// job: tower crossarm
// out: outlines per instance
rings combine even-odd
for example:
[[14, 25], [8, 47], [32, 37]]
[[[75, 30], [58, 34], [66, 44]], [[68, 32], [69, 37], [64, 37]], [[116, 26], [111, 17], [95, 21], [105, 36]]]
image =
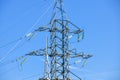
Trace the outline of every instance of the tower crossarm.
[[[74, 23], [68, 20], [64, 20], [63, 19], [63, 23], [67, 23], [64, 25], [62, 25], [62, 20], [61, 19], [56, 19], [55, 21], [59, 24], [63, 26], [65, 26], [65, 30], [68, 31], [69, 36], [70, 35], [78, 35], [79, 38], [81, 36], [83, 39], [84, 35], [84, 30], [75, 25]], [[63, 33], [62, 32], [62, 28], [61, 31], [59, 28], [59, 32]]]
[[44, 56], [46, 52], [46, 50], [44, 49], [38, 49], [40, 50], [35, 50], [30, 52], [27, 54], [25, 55], [34, 56]]
[[84, 59], [87, 59], [93, 56], [94, 55], [89, 54], [79, 53], [75, 54], [71, 54], [70, 56], [71, 58], [75, 58], [80, 57]]
[[51, 28], [44, 26], [42, 26], [35, 30], [36, 31], [40, 32], [43, 31], [49, 31], [50, 29]]
[[[89, 54], [85, 54], [82, 52], [78, 53], [74, 52], [71, 52], [71, 54], [67, 54], [63, 56], [69, 56], [71, 58], [75, 58], [80, 57], [84, 59], [87, 59], [93, 56], [94, 55]], [[45, 56], [46, 50], [44, 49], [40, 49], [32, 51], [25, 55], [32, 56]], [[64, 55], [62, 54], [57, 54], [56, 56], [61, 57]], [[49, 54], [47, 55], [50, 57], [54, 56], [56, 55]]]

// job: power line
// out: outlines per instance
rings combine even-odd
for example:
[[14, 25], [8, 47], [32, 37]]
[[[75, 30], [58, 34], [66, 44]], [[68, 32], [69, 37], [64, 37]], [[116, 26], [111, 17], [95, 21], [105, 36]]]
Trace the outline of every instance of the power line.
[[26, 57], [28, 56], [26, 55], [22, 55], [24, 56], [20, 56], [15, 59], [1, 63], [0, 66], [0, 67], [5, 66], [9, 64], [17, 62], [21, 60]]
[[[21, 41], [19, 41], [23, 38], [19, 38], [21, 39], [17, 40], [17, 43], [6, 53], [5, 54], [0, 60], [0, 62], [4, 60], [11, 52], [15, 50], [18, 45], [19, 45]], [[41, 19], [44, 15], [45, 17], [45, 14], [49, 11], [52, 6], [52, 4], [50, 4], [50, 5], [45, 11], [37, 20], [33, 25], [27, 32], [28, 34], [28, 31], [32, 30]], [[1, 46], [4, 47], [6, 45]], [[12, 41], [11, 43], [13, 43]], [[26, 34], [25, 33], [25, 35], [26, 35]], [[14, 42], [15, 42], [15, 41], [14, 40]], [[8, 45], [8, 44], [7, 43], [7, 45]]]
[[6, 53], [5, 54], [0, 60], [0, 62], [4, 60], [10, 53], [14, 51], [19, 44], [20, 44], [21, 40], [18, 40], [20, 41], [16, 41], [18, 42]]
[[0, 75], [3, 75], [14, 70], [18, 68], [18, 66], [18, 65], [11, 68], [8, 68], [10, 69], [3, 71], [5, 72], [0, 72]]
[[0, 47], [1, 48], [7, 47], [7, 46], [12, 44], [20, 40], [22, 40], [22, 38], [18, 38], [20, 39], [17, 39], [13, 41], [7, 43], [1, 46]]
[[50, 9], [52, 6], [52, 4], [50, 4], [46, 10], [41, 14], [43, 15], [40, 15], [38, 19], [36, 21], [27, 32], [26, 34], [34, 28], [42, 18], [44, 16], [46, 15], [44, 14], [48, 14], [47, 13]]

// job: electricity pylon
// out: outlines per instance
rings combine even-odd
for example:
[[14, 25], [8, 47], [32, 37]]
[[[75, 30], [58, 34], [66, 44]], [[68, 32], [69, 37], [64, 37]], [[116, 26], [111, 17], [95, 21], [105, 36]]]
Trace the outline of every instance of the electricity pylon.
[[[53, 14], [48, 26], [42, 27], [40, 27], [31, 33], [33, 34], [37, 32], [39, 32], [46, 31], [50, 33], [50, 43], [49, 41], [50, 45], [46, 47], [48, 48], [46, 49], [41, 49], [33, 51], [25, 55], [34, 56], [46, 56], [46, 67], [44, 68], [48, 68], [47, 65], [50, 64], [49, 70], [45, 69], [47, 70], [45, 73], [45, 77], [38, 80], [71, 80], [70, 75], [71, 74], [72, 74], [80, 80], [82, 79], [80, 78], [74, 74], [74, 73], [70, 71], [69, 66], [70, 66], [69, 59], [72, 58], [80, 57], [84, 59], [87, 59], [93, 56], [89, 54], [84, 54], [83, 52], [79, 52], [79, 53], [75, 50], [77, 49], [70, 49], [69, 46], [70, 45], [69, 40], [70, 36], [78, 36], [78, 42], [83, 38], [84, 34], [84, 30], [81, 29], [77, 26], [67, 19], [66, 14], [66, 13], [63, 8], [63, 0], [55, 0], [55, 3], [53, 9]], [[48, 56], [49, 58], [49, 64], [48, 61]], [[32, 34], [31, 36], [33, 36]]]

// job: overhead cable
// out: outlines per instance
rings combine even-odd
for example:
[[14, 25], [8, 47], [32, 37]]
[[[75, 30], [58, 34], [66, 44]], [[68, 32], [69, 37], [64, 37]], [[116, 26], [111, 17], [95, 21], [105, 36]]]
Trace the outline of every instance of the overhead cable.
[[[6, 53], [5, 54], [1, 59], [0, 57], [0, 62], [2, 62], [10, 53], [14, 51], [19, 44], [20, 44], [21, 40], [18, 40], [16, 44]], [[33, 25], [27, 32], [34, 28], [36, 25], [41, 19], [50, 9], [52, 7], [52, 3], [46, 10], [38, 19]], [[26, 35], [26, 34], [25, 33], [25, 35]]]
[[7, 43], [1, 46], [0, 47], [0, 48], [4, 48], [5, 47], [16, 42], [20, 40], [22, 40], [22, 38], [18, 38], [20, 39], [17, 39], [13, 41]]

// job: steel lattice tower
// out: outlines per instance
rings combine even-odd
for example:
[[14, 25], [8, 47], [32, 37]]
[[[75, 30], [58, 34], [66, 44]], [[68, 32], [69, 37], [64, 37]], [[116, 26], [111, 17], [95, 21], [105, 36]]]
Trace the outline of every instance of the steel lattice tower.
[[53, 14], [48, 27], [44, 26], [46, 27], [40, 27], [31, 33], [33, 33], [33, 34], [37, 32], [46, 31], [50, 33], [50, 43], [49, 41], [50, 45], [46, 48], [48, 49], [41, 49], [33, 51], [25, 55], [34, 56], [47, 56], [48, 54], [49, 60], [49, 65], [50, 65], [49, 69], [50, 69], [48, 73], [46, 71], [46, 76], [44, 76], [44, 78], [39, 79], [42, 80], [50, 80], [48, 79], [53, 80], [71, 80], [69, 73], [70, 75], [70, 73], [74, 75], [80, 79], [78, 80], [81, 80], [81, 78], [80, 78], [71, 72], [69, 68], [70, 64], [69, 63], [69, 59], [72, 58], [80, 57], [84, 59], [87, 59], [93, 55], [85, 54], [82, 52], [77, 53], [76, 50], [77, 49], [70, 49], [69, 46], [69, 36], [71, 35], [78, 36], [78, 42], [81, 37], [82, 40], [84, 32], [84, 31], [78, 27], [70, 21], [67, 19], [66, 14], [66, 13], [63, 8], [63, 0], [55, 0], [55, 3], [53, 9]]
[[[62, 5], [62, 0], [56, 0], [55, 5], [55, 9], [56, 7], [55, 13], [52, 13], [55, 15], [52, 20], [51, 23], [51, 35], [50, 39], [51, 45], [50, 44], [51, 53], [52, 57], [51, 55], [51, 68], [50, 72], [51, 76], [51, 79], [55, 79], [60, 77], [58, 76], [62, 76], [60, 78], [62, 77], [62, 79], [67, 80], [68, 76], [69, 63], [68, 58], [69, 60], [69, 51], [68, 53], [69, 47], [68, 48], [69, 44], [68, 37], [69, 32], [68, 21], [65, 19], [63, 10]], [[56, 14], [57, 10], [60, 14], [60, 18], [57, 18], [57, 15], [59, 15], [57, 12]], [[62, 56], [57, 56], [60, 55]]]

